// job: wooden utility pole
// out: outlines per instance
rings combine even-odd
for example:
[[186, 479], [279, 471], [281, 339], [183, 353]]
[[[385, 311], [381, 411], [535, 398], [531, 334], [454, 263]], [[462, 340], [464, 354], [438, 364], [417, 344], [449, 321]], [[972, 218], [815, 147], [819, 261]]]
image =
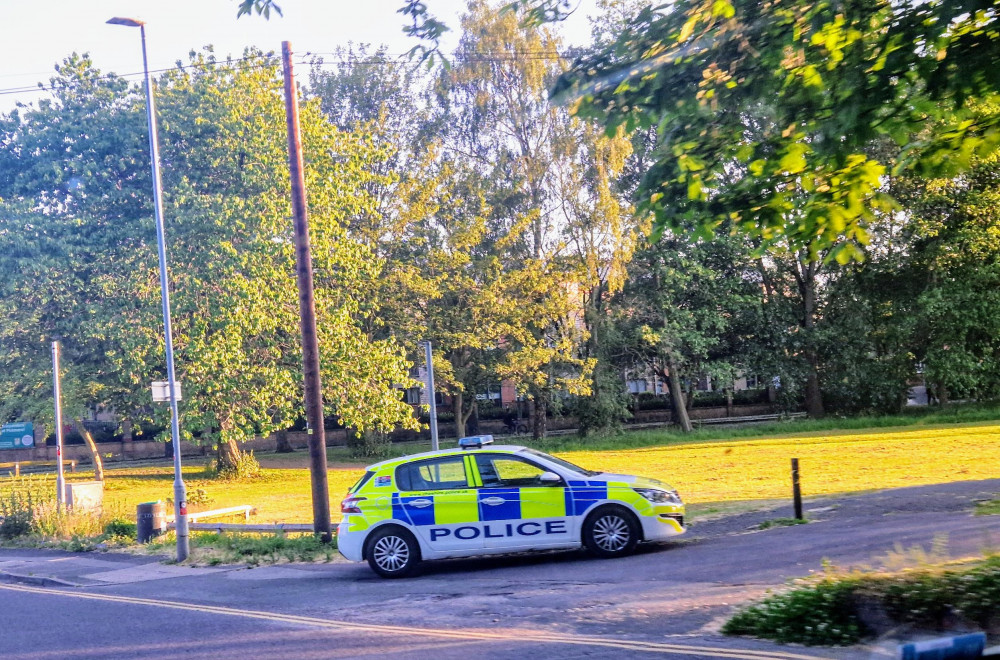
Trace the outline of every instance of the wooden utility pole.
[[297, 90], [295, 85], [290, 42], [284, 40], [282, 47], [284, 85], [296, 254], [296, 267], [299, 295], [303, 356], [305, 406], [309, 431], [310, 469], [315, 533], [320, 534], [324, 543], [332, 540], [322, 393], [316, 323], [312, 268], [301, 141], [298, 112]]

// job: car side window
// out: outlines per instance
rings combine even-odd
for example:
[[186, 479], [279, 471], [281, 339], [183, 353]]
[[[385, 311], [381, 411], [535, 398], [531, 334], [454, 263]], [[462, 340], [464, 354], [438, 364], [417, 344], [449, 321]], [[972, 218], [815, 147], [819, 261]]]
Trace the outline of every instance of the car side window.
[[469, 484], [465, 468], [463, 456], [458, 455], [415, 462], [399, 466], [396, 470], [396, 482], [400, 491], [420, 491], [468, 488]]
[[476, 454], [476, 462], [484, 488], [497, 487], [501, 488], [559, 485], [559, 483], [542, 483], [540, 477], [547, 470], [535, 464], [516, 457], [493, 454]]

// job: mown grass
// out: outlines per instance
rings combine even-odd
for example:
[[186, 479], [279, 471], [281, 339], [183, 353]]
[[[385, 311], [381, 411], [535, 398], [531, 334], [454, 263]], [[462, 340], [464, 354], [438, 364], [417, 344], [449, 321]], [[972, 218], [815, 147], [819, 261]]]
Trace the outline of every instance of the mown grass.
[[803, 495], [810, 496], [968, 480], [996, 478], [995, 466], [1000, 458], [1000, 424], [976, 424], [876, 430], [866, 432], [816, 433], [767, 439], [734, 440], [631, 449], [556, 452], [559, 456], [588, 468], [644, 475], [664, 480], [677, 488], [690, 503], [790, 498], [790, 458], [799, 458]]
[[[799, 457], [803, 495], [810, 496], [996, 477], [995, 467], [1000, 461], [1000, 423], [978, 421], [1000, 417], [998, 408], [976, 407], [884, 418], [833, 419], [789, 422], [759, 427], [725, 429], [709, 428], [688, 436], [662, 431], [645, 431], [593, 439], [552, 438], [537, 446], [587, 468], [659, 478], [678, 488], [695, 515], [719, 514], [742, 510], [767, 499], [776, 504], [790, 499], [790, 458]], [[259, 481], [225, 482], [210, 478], [202, 467], [188, 465], [184, 471], [189, 494], [202, 489], [207, 501], [191, 510], [250, 504], [257, 508], [256, 522], [309, 522], [311, 518], [310, 482], [305, 453], [269, 454], [259, 456], [265, 468]], [[109, 468], [105, 499], [133, 512], [137, 503], [172, 497], [172, 468], [168, 466]], [[339, 500], [363, 472], [364, 463], [351, 459], [344, 448], [330, 448], [329, 486], [334, 520], [339, 520]], [[410, 443], [393, 447], [402, 455], [427, 450], [425, 443]]]

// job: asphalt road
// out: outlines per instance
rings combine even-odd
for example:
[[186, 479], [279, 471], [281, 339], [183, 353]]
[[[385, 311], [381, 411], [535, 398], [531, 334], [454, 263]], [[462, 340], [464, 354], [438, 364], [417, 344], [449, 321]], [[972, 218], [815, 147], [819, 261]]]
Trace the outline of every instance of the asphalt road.
[[775, 659], [892, 657], [893, 643], [853, 649], [808, 649], [720, 636], [717, 630], [736, 605], [821, 568], [825, 559], [841, 566], [898, 566], [917, 547], [957, 557], [1000, 546], [1000, 516], [972, 517], [973, 501], [997, 496], [1000, 480], [895, 490], [813, 502], [806, 506], [810, 524], [753, 531], [763, 520], [789, 515], [786, 511], [750, 513], [696, 524], [680, 542], [642, 548], [634, 557], [599, 561], [577, 552], [429, 563], [416, 578], [382, 581], [360, 563], [296, 564], [249, 569], [237, 567], [198, 569], [149, 563], [150, 559], [108, 554], [85, 555], [23, 550], [0, 550], [0, 631], [0, 654], [4, 659], [185, 657], [211, 659], [369, 657], [465, 659], [474, 658], [734, 657]]

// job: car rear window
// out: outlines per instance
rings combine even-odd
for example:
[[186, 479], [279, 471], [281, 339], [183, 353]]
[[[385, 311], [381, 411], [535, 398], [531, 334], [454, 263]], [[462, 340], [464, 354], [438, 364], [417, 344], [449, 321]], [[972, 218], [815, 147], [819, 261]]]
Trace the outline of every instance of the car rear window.
[[350, 493], [354, 493], [358, 490], [374, 476], [375, 472], [373, 471], [368, 471], [347, 491]]
[[430, 459], [402, 465], [396, 469], [396, 482], [400, 491], [420, 491], [468, 488], [468, 482], [463, 456], [451, 456], [442, 458]]

